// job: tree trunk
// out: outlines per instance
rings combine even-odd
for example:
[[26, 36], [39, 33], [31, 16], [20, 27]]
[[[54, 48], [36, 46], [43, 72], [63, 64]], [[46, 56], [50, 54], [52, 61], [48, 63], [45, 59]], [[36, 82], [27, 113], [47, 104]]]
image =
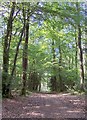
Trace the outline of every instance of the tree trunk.
[[25, 26], [24, 26], [21, 32], [20, 40], [19, 41], [16, 49], [16, 53], [14, 58], [13, 67], [11, 73], [11, 75], [9, 79], [8, 90], [8, 94], [10, 98], [11, 95], [11, 84], [13, 77], [16, 66], [17, 58], [19, 51], [19, 47], [21, 43], [23, 34], [24, 32]]
[[59, 44], [59, 55], [60, 53], [59, 62], [59, 84], [60, 90], [58, 91], [63, 92], [63, 83], [61, 74], [61, 70], [62, 60], [62, 55], [61, 46]]
[[11, 10], [9, 19], [8, 20], [7, 27], [7, 31], [4, 42], [3, 55], [3, 68], [2, 81], [2, 95], [3, 97], [6, 96], [8, 97], [9, 91], [9, 87], [7, 83], [8, 79], [8, 75], [9, 63], [9, 52], [11, 39], [12, 33], [12, 28], [13, 16], [15, 11], [15, 7], [16, 3], [14, 2], [13, 2]]
[[[85, 82], [86, 92], [87, 90], [87, 4], [85, 4]], [[87, 99], [87, 91], [86, 93], [86, 101]], [[87, 105], [86, 107], [86, 114], [87, 112]]]
[[[79, 20], [77, 24], [78, 34], [78, 44], [79, 52], [80, 66], [80, 70], [81, 74], [80, 72], [81, 76], [80, 85], [82, 91], [84, 91], [84, 73], [83, 60], [83, 53], [82, 49], [81, 36], [82, 36], [81, 29], [80, 22]], [[79, 13], [80, 15], [80, 9], [79, 11], [80, 7], [78, 2], [76, 3], [76, 7], [78, 14], [78, 19], [80, 19]]]
[[76, 48], [75, 57], [75, 62], [76, 74], [76, 78], [78, 81], [78, 42], [77, 38], [76, 27], [75, 30], [75, 50]]
[[28, 8], [27, 15], [27, 19], [25, 23], [26, 24], [25, 31], [25, 42], [23, 52], [23, 82], [22, 95], [26, 95], [26, 85], [27, 75], [28, 61], [28, 45], [29, 31], [29, 10]]
[[80, 51], [79, 55], [80, 59], [80, 63], [81, 75], [81, 81], [80, 82], [81, 86], [81, 90], [84, 90], [84, 73], [83, 60], [83, 53], [81, 43], [81, 29], [79, 24], [78, 27], [78, 41], [79, 53]]
[[56, 58], [55, 51], [54, 45], [55, 46], [54, 40], [52, 40], [52, 49], [53, 59], [52, 63], [53, 61], [53, 74], [54, 74], [51, 78], [50, 80], [51, 84], [51, 90], [53, 91], [57, 91], [57, 81], [55, 73], [56, 72], [55, 63], [56, 59], [55, 61]]

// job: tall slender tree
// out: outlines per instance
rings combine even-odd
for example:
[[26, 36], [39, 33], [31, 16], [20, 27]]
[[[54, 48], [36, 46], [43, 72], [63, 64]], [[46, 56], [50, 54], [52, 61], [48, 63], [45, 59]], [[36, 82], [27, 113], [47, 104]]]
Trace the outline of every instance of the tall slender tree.
[[76, 3], [77, 12], [78, 14], [78, 18], [79, 20], [77, 25], [78, 33], [78, 42], [79, 54], [80, 62], [80, 66], [81, 78], [80, 82], [81, 88], [81, 90], [84, 90], [84, 73], [83, 60], [83, 56], [82, 43], [82, 38], [81, 40], [82, 34], [81, 28], [80, 15], [80, 9], [79, 11], [80, 7], [78, 3]]
[[8, 74], [9, 64], [9, 52], [11, 39], [12, 33], [12, 29], [13, 17], [15, 10], [16, 3], [14, 2], [12, 2], [12, 5], [10, 15], [8, 20], [6, 34], [4, 40], [3, 53], [3, 68], [2, 81], [2, 94], [3, 96], [7, 96], [9, 92], [8, 88], [8, 84], [6, 84], [8, 79], [8, 76], [9, 72]]
[[[24, 12], [23, 10], [25, 24], [25, 37], [24, 35], [25, 39], [24, 37], [25, 41], [23, 51], [23, 82], [22, 95], [25, 95], [26, 93], [26, 84], [27, 76], [28, 62], [28, 47], [29, 33], [29, 19], [30, 15], [29, 14], [30, 12], [30, 3], [28, 7], [29, 7], [28, 9], [27, 7], [28, 10]], [[26, 10], [27, 9], [25, 9], [25, 10]]]

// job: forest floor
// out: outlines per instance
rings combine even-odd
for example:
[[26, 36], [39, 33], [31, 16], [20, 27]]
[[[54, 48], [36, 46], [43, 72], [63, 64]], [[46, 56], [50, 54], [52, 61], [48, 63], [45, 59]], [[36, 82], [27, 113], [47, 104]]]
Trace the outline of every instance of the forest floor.
[[85, 118], [85, 108], [84, 110], [85, 106], [85, 99], [84, 95], [78, 95], [62, 94], [48, 94], [44, 93], [46, 94], [38, 93], [32, 93], [31, 95], [24, 97], [19, 96], [15, 96], [13, 99], [3, 99], [2, 104], [2, 117], [5, 118]]

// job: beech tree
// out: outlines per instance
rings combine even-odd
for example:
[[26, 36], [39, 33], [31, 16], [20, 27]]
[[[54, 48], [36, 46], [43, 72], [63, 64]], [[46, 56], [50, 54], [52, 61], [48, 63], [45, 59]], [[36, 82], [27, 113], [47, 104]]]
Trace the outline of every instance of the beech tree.
[[[27, 11], [25, 11], [26, 9], [24, 8], [23, 13], [25, 28], [25, 33], [24, 37], [25, 41], [23, 51], [23, 82], [22, 95], [25, 95], [26, 93], [26, 84], [27, 76], [28, 62], [28, 46], [29, 32], [29, 16], [30, 18], [29, 11], [30, 13], [29, 9], [31, 9], [29, 8], [28, 9]], [[27, 6], [30, 7], [30, 3], [29, 6]]]
[[3, 68], [2, 81], [2, 92], [3, 96], [6, 95], [10, 94], [9, 93], [9, 85], [7, 84], [6, 83], [8, 79], [8, 76], [9, 72], [8, 74], [9, 64], [9, 53], [10, 45], [12, 34], [12, 30], [13, 16], [15, 11], [15, 7], [16, 3], [14, 2], [13, 1], [12, 6], [9, 18], [8, 17], [7, 27], [6, 34], [4, 40], [5, 38], [4, 42], [3, 51]]
[[82, 38], [81, 40], [82, 36], [81, 25], [80, 17], [80, 13], [79, 9], [80, 7], [78, 3], [76, 3], [77, 12], [78, 16], [78, 19], [79, 21], [77, 25], [78, 33], [78, 43], [79, 53], [80, 63], [81, 75], [81, 79], [80, 83], [81, 85], [81, 89], [84, 90], [84, 73], [83, 60], [83, 56], [82, 43]]

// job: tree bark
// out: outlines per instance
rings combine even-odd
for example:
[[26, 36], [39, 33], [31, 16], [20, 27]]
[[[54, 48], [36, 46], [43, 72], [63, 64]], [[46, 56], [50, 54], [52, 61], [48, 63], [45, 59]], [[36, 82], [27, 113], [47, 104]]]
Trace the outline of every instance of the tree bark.
[[61, 70], [62, 62], [62, 55], [61, 46], [59, 44], [59, 55], [60, 53], [59, 62], [59, 80], [60, 92], [63, 92], [63, 82], [61, 74]]
[[11, 38], [12, 34], [12, 30], [13, 16], [15, 11], [15, 7], [16, 3], [14, 2], [13, 1], [11, 10], [7, 25], [7, 31], [4, 42], [3, 55], [3, 68], [2, 81], [2, 96], [5, 97], [3, 96], [8, 96], [9, 90], [9, 88], [7, 82], [8, 80], [8, 76], [9, 72], [8, 74], [9, 64], [9, 53]]
[[78, 41], [79, 53], [80, 51], [79, 55], [80, 59], [80, 63], [81, 75], [81, 79], [80, 83], [81, 85], [81, 89], [84, 90], [84, 73], [83, 60], [83, 54], [81, 42], [81, 28], [79, 24], [78, 27]]
[[77, 35], [76, 31], [77, 32], [75, 27], [75, 50], [76, 48], [75, 57], [75, 62], [76, 74], [76, 78], [78, 81], [78, 44]]
[[51, 78], [50, 80], [51, 84], [51, 90], [53, 91], [57, 91], [57, 81], [55, 73], [56, 72], [55, 63], [56, 59], [55, 61], [56, 57], [55, 52], [55, 46], [54, 48], [55, 44], [54, 40], [52, 40], [52, 49], [53, 61], [52, 60], [53, 64], [53, 74], [54, 74]]
[[11, 85], [14, 73], [16, 66], [17, 58], [19, 51], [19, 47], [21, 43], [23, 34], [24, 32], [25, 26], [24, 26], [21, 32], [20, 40], [19, 41], [16, 49], [16, 53], [14, 59], [13, 66], [9, 80], [8, 87], [7, 85], [8, 89], [8, 97], [12, 96], [11, 95]]
[[29, 10], [28, 8], [27, 15], [27, 19], [25, 23], [26, 24], [25, 31], [25, 40], [23, 52], [23, 84], [22, 93], [20, 94], [25, 95], [26, 95], [26, 84], [27, 76], [28, 62], [28, 45], [29, 31]]
[[[83, 54], [82, 45], [81, 40], [82, 42], [81, 38], [82, 34], [81, 29], [80, 22], [79, 20], [77, 24], [78, 34], [78, 46], [79, 52], [80, 66], [80, 72], [81, 76], [80, 85], [82, 91], [84, 91], [84, 73], [83, 60]], [[78, 19], [80, 19], [80, 7], [78, 1], [76, 4], [76, 7], [78, 15]]]

